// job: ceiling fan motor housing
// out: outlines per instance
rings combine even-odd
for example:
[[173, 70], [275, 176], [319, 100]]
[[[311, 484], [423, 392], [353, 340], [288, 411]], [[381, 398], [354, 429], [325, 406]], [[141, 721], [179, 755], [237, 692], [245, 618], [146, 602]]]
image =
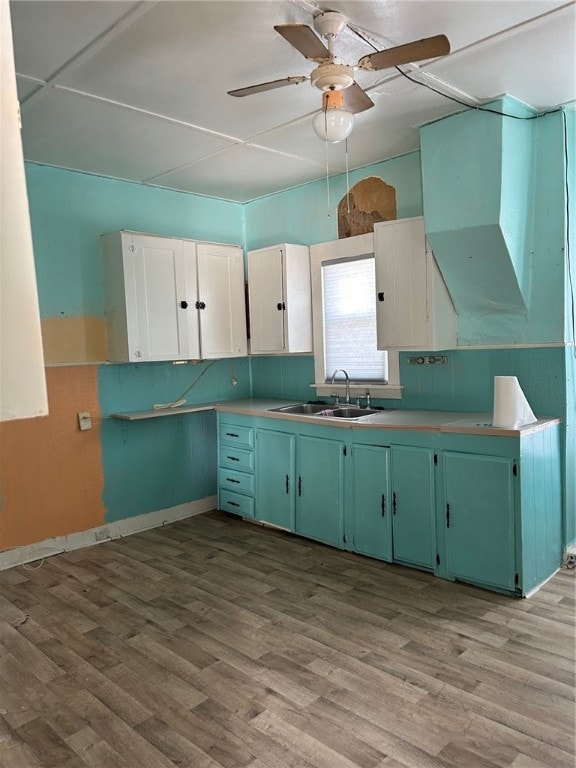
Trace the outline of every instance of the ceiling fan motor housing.
[[343, 30], [347, 24], [346, 18], [341, 13], [334, 11], [325, 11], [314, 18], [314, 26], [317, 32], [325, 37], [335, 39]]
[[319, 65], [310, 75], [312, 85], [323, 91], [330, 90], [342, 90], [347, 88], [354, 83], [354, 71], [353, 67], [341, 64], [328, 63]]

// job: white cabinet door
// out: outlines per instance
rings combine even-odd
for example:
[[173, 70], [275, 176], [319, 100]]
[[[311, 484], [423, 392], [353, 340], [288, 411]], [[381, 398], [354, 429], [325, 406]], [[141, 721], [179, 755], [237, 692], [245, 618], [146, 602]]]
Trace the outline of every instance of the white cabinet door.
[[456, 324], [454, 307], [433, 255], [426, 242], [423, 217], [377, 223], [374, 230], [377, 304], [377, 341], [379, 349], [430, 350], [450, 349], [456, 346]]
[[258, 354], [283, 351], [285, 349], [284, 310], [285, 301], [283, 285], [283, 256], [282, 249], [278, 247], [249, 252], [248, 257], [248, 275], [249, 297], [251, 353]]
[[108, 360], [120, 362], [139, 362], [157, 360], [184, 360], [198, 356], [198, 333], [194, 305], [196, 293], [196, 265], [195, 244], [174, 239], [124, 231], [103, 235], [102, 240], [108, 343]]
[[185, 359], [198, 356], [197, 330], [194, 326], [196, 287], [195, 252], [194, 244], [170, 238], [162, 238], [143, 235], [133, 235], [125, 253], [127, 274], [133, 271], [134, 281], [127, 281], [126, 300], [131, 359], [142, 360], [170, 360]]
[[291, 244], [284, 244], [248, 252], [248, 274], [251, 344], [251, 354], [290, 353], [308, 353], [312, 351], [312, 306], [309, 247]]
[[200, 349], [202, 358], [236, 357], [247, 355], [247, 345], [243, 253], [240, 247], [197, 242], [198, 298], [200, 325]]

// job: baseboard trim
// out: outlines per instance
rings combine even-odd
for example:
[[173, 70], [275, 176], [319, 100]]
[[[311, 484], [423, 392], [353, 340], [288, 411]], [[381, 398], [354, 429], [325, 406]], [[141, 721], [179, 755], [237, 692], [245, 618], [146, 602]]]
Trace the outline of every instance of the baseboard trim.
[[124, 519], [88, 530], [63, 536], [55, 537], [32, 544], [13, 548], [0, 553], [0, 571], [64, 552], [91, 546], [177, 521], [215, 509], [217, 505], [217, 496], [211, 496], [166, 509]]

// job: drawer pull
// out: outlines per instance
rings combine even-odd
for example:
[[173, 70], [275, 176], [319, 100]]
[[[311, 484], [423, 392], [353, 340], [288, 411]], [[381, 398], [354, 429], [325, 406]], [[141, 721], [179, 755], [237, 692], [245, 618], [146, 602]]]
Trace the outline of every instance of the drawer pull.
[[239, 436], [238, 434], [234, 433], [227, 432], [226, 435], [227, 436], [235, 438], [238, 438]]
[[239, 484], [240, 482], [239, 480], [232, 478], [225, 478], [225, 479], [227, 482]]
[[231, 507], [239, 507], [240, 505], [241, 504], [237, 504], [235, 501], [229, 501], [228, 504], [230, 504]]
[[238, 457], [230, 456], [225, 457], [229, 460], [239, 462], [237, 461], [241, 461], [240, 460]]

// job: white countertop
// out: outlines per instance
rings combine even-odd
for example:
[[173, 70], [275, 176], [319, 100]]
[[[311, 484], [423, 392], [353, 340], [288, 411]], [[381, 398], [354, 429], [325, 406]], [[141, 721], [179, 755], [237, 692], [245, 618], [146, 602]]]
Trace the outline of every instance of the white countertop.
[[296, 403], [300, 401], [266, 399], [262, 398], [247, 399], [224, 401], [215, 405], [217, 411], [303, 422], [308, 422], [355, 429], [387, 429], [425, 431], [515, 437], [548, 427], [552, 424], [560, 423], [559, 419], [538, 419], [535, 423], [514, 429], [492, 427], [492, 413], [480, 413], [398, 409], [384, 410], [376, 414], [363, 417], [361, 421], [357, 421], [325, 416], [280, 413], [269, 410]]

